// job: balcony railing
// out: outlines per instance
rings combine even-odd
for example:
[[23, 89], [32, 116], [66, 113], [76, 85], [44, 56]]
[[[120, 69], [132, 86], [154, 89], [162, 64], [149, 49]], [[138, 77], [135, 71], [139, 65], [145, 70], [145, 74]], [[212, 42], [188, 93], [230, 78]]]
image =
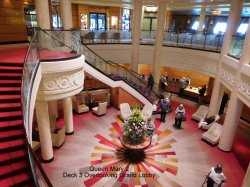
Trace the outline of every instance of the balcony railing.
[[[172, 46], [189, 48], [209, 51], [220, 52], [223, 43], [224, 35], [220, 34], [216, 34], [199, 32], [195, 33], [185, 32], [180, 33], [176, 32], [164, 32], [164, 40], [162, 45], [167, 46]], [[87, 30], [81, 30], [81, 40], [84, 44], [88, 44], [95, 43], [95, 44], [102, 43], [132, 43], [132, 32], [129, 30], [124, 30], [120, 31], [114, 30], [91, 30], [93, 31]], [[155, 37], [156, 31], [149, 31], [141, 30], [141, 44], [149, 44], [153, 45], [155, 42]]]
[[230, 48], [228, 55], [229, 53], [229, 56], [231, 56], [237, 59], [239, 59], [241, 55], [242, 50], [245, 38], [244, 36], [233, 36], [233, 37]]

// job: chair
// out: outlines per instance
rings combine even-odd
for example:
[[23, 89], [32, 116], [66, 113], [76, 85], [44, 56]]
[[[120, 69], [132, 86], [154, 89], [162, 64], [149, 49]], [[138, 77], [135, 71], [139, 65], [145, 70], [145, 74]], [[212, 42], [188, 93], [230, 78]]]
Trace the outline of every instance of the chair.
[[77, 95], [72, 97], [73, 109], [78, 113], [82, 113], [87, 112], [89, 111], [89, 107], [85, 104], [85, 100], [84, 96], [85, 97], [84, 95], [80, 93], [80, 94]]
[[153, 111], [153, 106], [151, 105], [145, 105], [142, 110], [141, 113], [142, 116], [144, 121], [147, 121], [148, 118], [151, 118]]
[[201, 129], [206, 130], [208, 130], [212, 125], [213, 124], [217, 122], [220, 118], [220, 117], [217, 113], [215, 116], [215, 121], [210, 124], [206, 125], [208, 124], [204, 125], [203, 126], [202, 124]]
[[208, 107], [204, 105], [200, 105], [202, 106], [199, 106], [198, 110], [193, 114], [192, 115], [192, 119], [196, 120], [197, 121], [201, 121], [201, 119], [205, 119], [208, 113]]
[[217, 144], [219, 141], [221, 135], [222, 129], [223, 128], [222, 125], [218, 124], [219, 123], [214, 123], [209, 129], [207, 132], [203, 133], [201, 138], [205, 140], [213, 145]]
[[98, 107], [96, 107], [92, 108], [92, 112], [97, 115], [100, 116], [98, 115], [102, 115], [106, 114], [107, 106], [107, 102], [102, 102], [104, 103], [100, 103], [99, 102]]
[[120, 111], [121, 115], [120, 113], [121, 118], [123, 121], [129, 117], [132, 113], [130, 107], [128, 103], [121, 103], [120, 106]]
[[60, 148], [64, 142], [65, 138], [65, 126], [63, 126], [63, 128], [59, 130], [55, 133], [53, 133], [51, 134], [52, 142], [53, 147]]

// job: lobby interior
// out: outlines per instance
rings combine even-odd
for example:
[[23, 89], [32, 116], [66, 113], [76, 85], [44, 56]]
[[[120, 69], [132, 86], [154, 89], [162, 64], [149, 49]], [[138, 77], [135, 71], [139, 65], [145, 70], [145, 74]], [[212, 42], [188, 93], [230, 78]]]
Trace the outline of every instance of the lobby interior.
[[[1, 0], [0, 33], [0, 129], [1, 133], [0, 140], [0, 182], [1, 186], [159, 186], [201, 186], [211, 168], [220, 162], [223, 166], [223, 172], [227, 178], [225, 186], [242, 186], [247, 187], [250, 183], [250, 71], [250, 30], [248, 26], [250, 14], [250, 2], [231, 0], [123, 0], [25, 0], [21, 1], [9, 0]], [[121, 141], [125, 121], [121, 117], [121, 103], [128, 103], [130, 107], [137, 106], [141, 107], [150, 106], [154, 112], [150, 115], [155, 128], [154, 132], [158, 139], [143, 151], [143, 159], [135, 162], [133, 158], [142, 156], [128, 154]], [[205, 84], [207, 88], [202, 104], [207, 108], [206, 118], [219, 113], [222, 98], [225, 93], [229, 95], [225, 108], [217, 122], [222, 129], [218, 141], [213, 145], [202, 139], [203, 134], [210, 132], [198, 128], [199, 121], [193, 119], [193, 114], [197, 112], [199, 96], [198, 88]], [[174, 129], [175, 109], [182, 103], [186, 111], [186, 119], [182, 124], [182, 130]], [[163, 96], [170, 99], [172, 111], [167, 114], [165, 123], [160, 121], [160, 100]], [[185, 87], [183, 95], [179, 95], [180, 81], [185, 77], [190, 77], [190, 82]], [[147, 89], [147, 79], [151, 73], [155, 81], [152, 90]], [[167, 72], [168, 78], [167, 86], [160, 90], [160, 80]], [[103, 168], [108, 168], [117, 166], [121, 171], [103, 171]], [[100, 103], [106, 103], [105, 112], [101, 111]], [[147, 172], [151, 177], [140, 177]], [[109, 174], [117, 174], [116, 178]], [[124, 174], [131, 175], [124, 178]]]

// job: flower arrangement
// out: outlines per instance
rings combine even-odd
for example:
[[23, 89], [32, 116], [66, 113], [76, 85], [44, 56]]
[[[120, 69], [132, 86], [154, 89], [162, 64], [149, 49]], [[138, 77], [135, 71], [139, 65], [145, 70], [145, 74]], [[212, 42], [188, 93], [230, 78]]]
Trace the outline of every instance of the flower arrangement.
[[140, 108], [138, 106], [134, 106], [132, 110], [132, 113], [128, 118], [123, 127], [123, 139], [126, 143], [134, 145], [136, 145], [144, 142], [144, 138], [146, 134], [146, 127], [147, 129], [145, 122], [142, 117]]

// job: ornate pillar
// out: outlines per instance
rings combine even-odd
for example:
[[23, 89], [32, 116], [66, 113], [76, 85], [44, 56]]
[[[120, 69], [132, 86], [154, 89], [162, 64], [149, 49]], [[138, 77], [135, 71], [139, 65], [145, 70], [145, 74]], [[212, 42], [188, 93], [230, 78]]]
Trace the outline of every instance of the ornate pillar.
[[48, 109], [48, 105], [47, 101], [37, 101], [36, 104], [36, 112], [38, 127], [40, 141], [41, 147], [42, 158], [44, 162], [49, 162], [53, 161], [53, 152], [51, 136], [50, 125]]
[[198, 31], [201, 31], [199, 32], [203, 31], [203, 27], [205, 19], [206, 13], [206, 8], [202, 8], [200, 14], [199, 20], [199, 24]]
[[63, 99], [63, 109], [64, 117], [65, 133], [66, 135], [70, 135], [74, 133], [73, 122], [73, 117], [72, 102], [71, 97], [68, 97]]
[[218, 147], [222, 150], [225, 151], [229, 151], [231, 150], [234, 139], [237, 129], [242, 111], [243, 103], [238, 97], [238, 89], [240, 85], [241, 76], [241, 72], [244, 64], [248, 64], [250, 60], [250, 53], [249, 55], [250, 47], [250, 27], [248, 27], [244, 43], [243, 48], [239, 62], [236, 72], [233, 89], [232, 88], [230, 100], [229, 102], [227, 111], [226, 116], [224, 121], [222, 135], [221, 135]]
[[37, 26], [43, 29], [50, 29], [50, 19], [48, 0], [35, 0], [36, 15], [37, 19]]
[[166, 15], [166, 2], [163, 0], [159, 0], [157, 18], [157, 29], [155, 37], [155, 43], [153, 59], [153, 70], [152, 70], [155, 82], [158, 82], [160, 77], [160, 70], [161, 54], [161, 50], [164, 37], [164, 31]]
[[72, 14], [71, 1], [69, 0], [61, 0], [60, 3], [60, 8], [62, 20], [62, 25], [66, 31], [67, 30], [72, 29], [73, 25], [72, 20]]
[[236, 33], [237, 27], [240, 22], [241, 14], [243, 5], [243, 1], [238, 1], [232, 0], [234, 1], [231, 1], [230, 11], [227, 23], [227, 28], [224, 37], [223, 46], [222, 44], [220, 59], [217, 68], [214, 86], [212, 93], [212, 95], [209, 107], [208, 116], [210, 116], [214, 115], [218, 113], [223, 93], [224, 87], [220, 82], [220, 78], [222, 74], [222, 60], [225, 54], [226, 56], [229, 51], [230, 45], [232, 41], [232, 36]]
[[141, 24], [142, 6], [142, 0], [138, 0], [134, 1], [133, 21], [132, 30], [132, 49], [131, 62], [132, 62], [131, 66], [133, 71], [138, 72], [139, 53], [140, 41], [140, 32]]

